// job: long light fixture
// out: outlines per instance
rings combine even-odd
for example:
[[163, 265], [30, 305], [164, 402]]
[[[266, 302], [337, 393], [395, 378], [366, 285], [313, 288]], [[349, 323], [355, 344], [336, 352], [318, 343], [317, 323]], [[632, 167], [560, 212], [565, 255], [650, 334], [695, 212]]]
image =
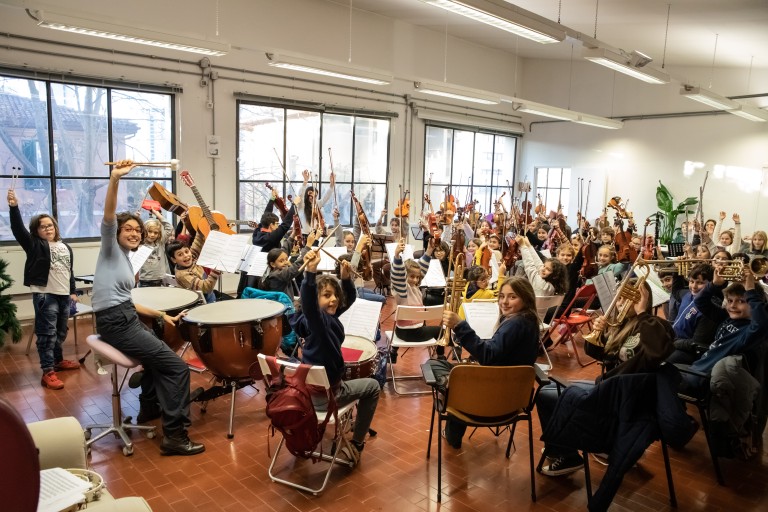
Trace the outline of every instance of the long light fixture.
[[500, 29], [539, 43], [557, 43], [565, 40], [565, 32], [557, 29], [535, 19], [526, 16], [510, 8], [481, 0], [420, 0], [423, 2]]
[[685, 85], [680, 89], [680, 94], [690, 99], [700, 102], [717, 109], [724, 110], [733, 110], [738, 108], [740, 104], [734, 101], [702, 88], [695, 86]]
[[414, 82], [415, 92], [475, 103], [486, 105], [500, 104], [500, 97], [484, 93], [451, 86], [447, 86], [436, 84], [431, 84], [420, 82]]
[[514, 101], [514, 99], [510, 99], [502, 98], [502, 102], [511, 103], [515, 111], [527, 113], [567, 121], [576, 121], [579, 115], [578, 112], [538, 103], [526, 101]]
[[228, 44], [213, 42], [114, 24], [93, 20], [79, 18], [41, 11], [28, 10], [29, 15], [38, 21], [38, 26], [62, 31], [157, 47], [190, 52], [211, 56], [225, 56], [230, 49]]
[[391, 83], [392, 77], [385, 74], [361, 69], [324, 63], [315, 62], [310, 60], [269, 53], [266, 53], [269, 66], [284, 69], [326, 76], [376, 85], [387, 85]]
[[578, 119], [574, 121], [575, 123], [596, 127], [607, 129], [621, 129], [623, 126], [623, 122], [608, 118], [586, 114], [579, 114]]
[[670, 82], [670, 78], [667, 74], [652, 68], [646, 68], [644, 65], [650, 62], [650, 58], [636, 51], [635, 55], [645, 57], [645, 59], [640, 59], [615, 53], [609, 50], [602, 48], [594, 49], [586, 50], [583, 55], [585, 59], [651, 84], [666, 84]]
[[748, 120], [756, 122], [768, 122], [768, 112], [759, 108], [747, 106], [748, 105], [741, 105], [736, 109], [732, 110], [728, 110], [729, 113], [733, 114]]

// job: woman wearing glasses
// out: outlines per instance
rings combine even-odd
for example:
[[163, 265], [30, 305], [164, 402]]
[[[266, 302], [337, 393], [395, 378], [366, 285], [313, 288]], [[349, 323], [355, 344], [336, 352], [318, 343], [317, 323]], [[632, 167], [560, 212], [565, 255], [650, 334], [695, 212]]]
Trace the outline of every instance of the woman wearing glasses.
[[186, 363], [166, 344], [144, 328], [137, 315], [137, 311], [146, 316], [154, 316], [170, 323], [178, 322], [183, 313], [173, 317], [131, 302], [131, 290], [135, 284], [135, 276], [127, 254], [139, 248], [144, 234], [142, 220], [130, 212], [115, 214], [120, 179], [134, 168], [132, 161], [119, 161], [111, 172], [105, 200], [103, 220], [101, 226], [101, 247], [96, 265], [93, 290], [93, 306], [95, 313], [97, 330], [102, 340], [129, 356], [140, 361], [144, 369], [141, 380], [140, 411], [136, 421], [140, 424], [162, 416], [164, 437], [161, 443], [161, 450], [164, 455], [193, 455], [204, 451], [204, 445], [190, 441], [186, 430], [190, 423], [189, 414], [190, 376]]
[[73, 257], [71, 248], [62, 241], [56, 220], [47, 214], [40, 214], [31, 218], [28, 231], [23, 222], [14, 189], [10, 189], [7, 194], [12, 233], [27, 255], [24, 270], [24, 285], [29, 286], [33, 296], [33, 305], [35, 313], [35, 323], [34, 327], [42, 372], [41, 384], [47, 388], [56, 390], [64, 388], [64, 384], [57, 375], [56, 371], [75, 370], [80, 368], [78, 361], [64, 360], [62, 346], [67, 336], [71, 300], [77, 301], [74, 276], [72, 271]]

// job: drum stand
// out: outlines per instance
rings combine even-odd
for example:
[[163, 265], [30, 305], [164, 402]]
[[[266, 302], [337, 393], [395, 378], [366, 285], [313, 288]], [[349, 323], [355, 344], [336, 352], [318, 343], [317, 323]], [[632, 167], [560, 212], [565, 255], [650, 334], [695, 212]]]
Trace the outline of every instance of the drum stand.
[[229, 393], [231, 400], [230, 407], [229, 424], [227, 438], [231, 440], [234, 436], [233, 430], [236, 394], [236, 391], [248, 385], [254, 384], [252, 380], [221, 379], [214, 376], [215, 381], [221, 381], [222, 384], [212, 386], [195, 397], [193, 401], [201, 403], [201, 412], [204, 413], [207, 411], [207, 406], [209, 401]]

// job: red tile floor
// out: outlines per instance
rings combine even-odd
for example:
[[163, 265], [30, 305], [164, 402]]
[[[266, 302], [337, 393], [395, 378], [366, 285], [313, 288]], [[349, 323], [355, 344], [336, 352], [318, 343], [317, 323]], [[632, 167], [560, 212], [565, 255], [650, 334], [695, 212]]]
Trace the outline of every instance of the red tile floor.
[[[135, 453], [130, 457], [123, 456], [118, 441], [110, 436], [94, 445], [90, 456], [93, 469], [103, 475], [113, 496], [144, 496], [155, 511], [241, 511], [245, 510], [284, 511], [415, 511], [426, 510], [475, 511], [525, 509], [566, 511], [587, 509], [583, 471], [554, 479], [536, 474], [537, 503], [530, 503], [527, 428], [519, 428], [515, 436], [516, 449], [508, 460], [504, 456], [507, 437], [496, 438], [487, 430], [480, 430], [457, 451], [445, 445], [443, 467], [443, 503], [436, 503], [437, 453], [425, 459], [431, 409], [431, 396], [403, 397], [395, 395], [390, 384], [384, 388], [373, 425], [379, 436], [369, 440], [357, 469], [336, 468], [327, 489], [321, 496], [308, 495], [268, 480], [267, 469], [270, 461], [269, 450], [275, 450], [278, 438], [269, 438], [262, 384], [237, 391], [234, 438], [226, 438], [230, 401], [227, 395], [209, 403], [206, 414], [193, 404], [191, 438], [206, 443], [206, 453], [192, 457], [162, 457], [159, 453], [159, 438], [148, 439], [134, 433]], [[57, 392], [41, 388], [36, 352], [24, 356], [25, 342], [0, 349], [0, 390], [28, 422], [66, 415], [76, 416], [82, 424], [110, 421], [110, 378], [97, 373], [90, 356], [81, 370], [61, 374], [66, 388]], [[721, 460], [727, 487], [717, 485], [701, 431], [684, 450], [670, 452], [680, 510], [768, 510], [768, 457], [764, 451], [751, 461]], [[670, 510], [660, 448], [656, 442], [625, 478], [611, 510], [654, 511]], [[599, 370], [593, 365], [582, 369], [562, 346], [551, 352], [555, 373], [568, 378], [593, 378]], [[135, 417], [138, 408], [137, 389], [123, 391], [124, 413]], [[416, 371], [424, 351], [402, 353], [398, 365]], [[84, 334], [92, 328], [89, 319], [81, 319], [78, 357], [85, 352]], [[300, 474], [312, 475], [321, 469], [304, 460], [295, 464]], [[391, 327], [392, 298], [382, 313], [384, 329]], [[603, 474], [603, 466], [592, 461], [592, 479], [596, 486]], [[192, 386], [206, 386], [210, 375], [193, 373]], [[541, 428], [534, 418], [534, 450], [539, 454]], [[76, 357], [71, 331], [64, 354]], [[294, 463], [287, 455], [281, 466], [287, 468]]]

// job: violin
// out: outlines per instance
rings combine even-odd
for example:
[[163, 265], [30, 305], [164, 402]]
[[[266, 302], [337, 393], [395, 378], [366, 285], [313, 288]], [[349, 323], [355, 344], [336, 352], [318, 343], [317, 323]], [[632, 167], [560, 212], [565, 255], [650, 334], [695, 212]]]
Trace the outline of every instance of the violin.
[[512, 270], [516, 262], [521, 256], [519, 247], [517, 242], [513, 237], [507, 241], [507, 248], [502, 257], [505, 267]]
[[369, 238], [369, 242], [361, 251], [362, 278], [366, 281], [373, 279], [373, 272], [371, 256], [371, 232], [369, 222], [362, 206], [352, 190], [351, 193], [351, 197], [356, 209], [356, 213], [361, 230], [361, 233]]
[[[297, 253], [305, 244], [302, 234], [301, 221], [298, 213], [294, 213], [293, 220], [293, 225], [292, 236], [294, 240], [293, 250]], [[292, 195], [289, 195], [285, 198], [291, 203], [293, 198]]]
[[534, 212], [540, 217], [544, 215], [546, 208], [543, 202], [542, 198], [540, 194], [537, 194], [537, 204], [535, 208], [534, 207]]
[[427, 215], [427, 223], [430, 234], [432, 235], [436, 244], [439, 244], [441, 239], [442, 231], [437, 220], [437, 217], [434, 212], [431, 201], [428, 195], [426, 193], [424, 197], [426, 203], [429, 207], [429, 212]]
[[440, 208], [442, 212], [443, 217], [442, 224], [452, 224], [454, 216], [456, 212], [456, 200], [454, 196], [448, 192], [448, 188], [445, 189], [446, 194], [444, 202], [441, 203]]
[[398, 201], [398, 205], [395, 209], [394, 213], [396, 217], [407, 217], [410, 212], [410, 199], [408, 198], [410, 191], [406, 190], [403, 198]]
[[614, 237], [614, 244], [618, 247], [617, 254], [617, 261], [622, 262], [632, 262], [636, 260], [639, 252], [631, 245], [632, 232], [628, 230], [624, 231], [623, 220], [619, 217], [617, 217], [616, 222], [617, 231]]
[[583, 263], [579, 273], [583, 278], [588, 279], [595, 276], [597, 273], [597, 265], [596, 261], [597, 251], [592, 239], [591, 232], [587, 238], [584, 245], [581, 250], [583, 254]]
[[[273, 199], [274, 204], [278, 209], [280, 211], [281, 217], [286, 215], [289, 210], [286, 205], [283, 199], [277, 194], [274, 200]], [[274, 192], [275, 188], [268, 183], [269, 182], [265, 183], [265, 187]]]

